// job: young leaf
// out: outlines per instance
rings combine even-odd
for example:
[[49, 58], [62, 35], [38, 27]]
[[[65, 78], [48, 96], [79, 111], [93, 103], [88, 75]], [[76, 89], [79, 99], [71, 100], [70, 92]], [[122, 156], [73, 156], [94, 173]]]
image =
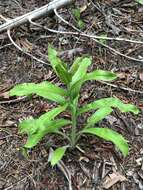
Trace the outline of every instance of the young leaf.
[[91, 64], [91, 59], [89, 58], [84, 58], [80, 61], [82, 62], [79, 62], [79, 66], [77, 70], [73, 76], [72, 75], [71, 85], [70, 83], [71, 86], [77, 82], [78, 81], [82, 79], [86, 74], [88, 66]]
[[60, 147], [58, 148], [53, 152], [49, 161], [50, 161], [52, 166], [56, 165], [62, 158], [64, 156], [65, 152], [68, 147], [66, 146], [62, 146], [64, 147]]
[[[88, 66], [91, 64], [91, 59], [89, 58], [80, 58], [76, 60], [75, 63], [71, 69], [72, 74], [73, 74], [71, 83], [70, 84], [70, 95], [72, 98], [72, 99], [76, 98], [79, 94], [80, 89], [83, 82], [84, 82], [84, 78], [86, 74]], [[76, 69], [77, 67], [77, 71]]]
[[58, 57], [58, 54], [55, 48], [50, 44], [48, 44], [48, 54], [49, 60], [54, 70], [57, 65], [61, 65], [66, 69], [67, 69], [67, 65]]
[[96, 124], [98, 122], [103, 119], [113, 111], [112, 108], [108, 107], [103, 107], [99, 109], [95, 112], [95, 113], [88, 118], [87, 125], [88, 126]]
[[77, 81], [76, 83], [71, 86], [70, 91], [70, 95], [72, 99], [74, 99], [78, 97], [79, 95], [79, 94], [81, 87], [82, 83], [83, 85], [84, 80], [80, 79], [82, 80]]
[[80, 64], [82, 61], [84, 57], [80, 57], [76, 58], [71, 67], [69, 71], [69, 73], [73, 76], [78, 69]]
[[48, 49], [48, 57], [52, 67], [57, 75], [61, 80], [63, 82], [66, 84], [70, 84], [69, 83], [71, 79], [71, 77], [69, 73], [65, 64], [65, 63], [62, 62], [60, 58], [58, 58], [56, 50], [49, 44]]
[[36, 130], [33, 134], [33, 131], [28, 131], [28, 138], [26, 144], [23, 146], [26, 148], [31, 148], [38, 144], [41, 139], [42, 141], [42, 139], [45, 135], [53, 133], [57, 133], [60, 128], [71, 123], [71, 121], [64, 119], [59, 119], [51, 121], [44, 123], [44, 124], [37, 120], [36, 125], [32, 127], [37, 129]]
[[53, 84], [46, 81], [45, 81], [38, 84], [32, 83], [26, 83], [17, 85], [12, 89], [10, 91], [10, 96], [27, 96], [32, 94], [36, 94], [40, 96], [50, 100], [55, 101], [62, 104], [65, 102], [65, 98], [62, 96], [67, 96], [67, 92], [63, 89]]
[[82, 29], [85, 27], [85, 24], [81, 19], [77, 21], [78, 26], [81, 30]]
[[62, 127], [66, 125], [72, 124], [71, 123], [71, 121], [70, 120], [62, 119], [56, 119], [58, 120], [51, 121], [43, 124], [43, 126], [41, 130], [45, 131], [46, 135], [48, 133], [57, 133], [58, 130]]
[[107, 81], [111, 81], [117, 78], [117, 75], [115, 73], [108, 71], [100, 70], [96, 70], [90, 73], [87, 73], [85, 77], [85, 81], [90, 80], [100, 80]]
[[26, 148], [32, 148], [39, 143], [39, 142], [44, 136], [45, 135], [41, 132], [36, 132], [38, 133], [30, 134], [29, 133], [28, 138], [26, 144], [23, 146]]
[[74, 9], [73, 8], [72, 12], [75, 18], [78, 20], [80, 19], [80, 14], [81, 16], [80, 11], [80, 9], [78, 8]]
[[143, 5], [143, 0], [137, 0], [135, 1]]
[[81, 9], [77, 8], [72, 10], [73, 15], [75, 18], [77, 22], [78, 27], [82, 29], [85, 27], [85, 23], [82, 21], [80, 17], [81, 17], [80, 10]]
[[117, 108], [122, 112], [131, 112], [135, 114], [138, 114], [139, 113], [139, 109], [135, 106], [131, 104], [126, 104], [122, 102], [122, 101], [117, 98], [116, 98], [110, 97], [112, 98], [103, 98], [95, 101], [91, 103], [86, 105], [79, 109], [78, 113], [80, 114], [91, 110], [94, 110], [105, 107], [110, 107]]
[[53, 120], [53, 119], [67, 108], [67, 105], [63, 105], [65, 106], [60, 106], [44, 114], [37, 119], [28, 119], [21, 122], [19, 126], [20, 128], [20, 132], [28, 134], [28, 139], [26, 144], [25, 145], [26, 148], [30, 148], [36, 145], [46, 134], [51, 133], [55, 133], [62, 127], [71, 123], [71, 121], [70, 120], [62, 119]]
[[28, 134], [32, 134], [36, 132], [38, 128], [37, 121], [36, 119], [26, 119], [22, 121], [21, 121], [19, 125], [19, 127], [20, 133], [24, 133], [30, 135]]
[[62, 112], [65, 111], [68, 105], [66, 104], [63, 106], [61, 106], [54, 108], [50, 111], [40, 116], [39, 120], [42, 122], [45, 122], [47, 120], [52, 120], [53, 119]]
[[87, 133], [92, 134], [104, 139], [105, 140], [110, 141], [114, 144], [115, 144], [117, 148], [121, 151], [124, 156], [127, 156], [128, 154], [129, 148], [127, 142], [122, 135], [121, 135], [114, 131], [110, 129], [104, 128], [89, 128], [82, 130], [83, 133]]
[[[77, 71], [73, 77], [72, 79], [71, 86], [71, 90], [70, 88], [71, 94], [72, 97], [76, 97], [80, 90], [82, 84], [88, 80], [101, 80], [110, 81], [115, 79], [116, 77], [117, 76], [113, 73], [108, 71], [98, 70], [94, 71], [90, 73], [86, 73], [87, 67], [85, 71], [85, 72], [81, 69], [80, 71], [80, 66]], [[78, 78], [77, 80], [75, 79]], [[90, 63], [89, 64], [90, 66]]]

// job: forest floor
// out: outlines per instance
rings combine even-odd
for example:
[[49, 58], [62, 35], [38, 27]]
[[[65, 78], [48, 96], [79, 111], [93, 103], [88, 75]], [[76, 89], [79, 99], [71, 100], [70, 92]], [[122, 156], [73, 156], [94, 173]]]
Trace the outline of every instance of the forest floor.
[[[112, 51], [90, 38], [72, 35], [52, 33], [36, 26], [26, 24], [11, 30], [11, 35], [14, 41], [21, 47], [32, 55], [48, 64], [44, 64], [21, 52], [10, 42], [6, 32], [0, 33], [0, 190], [69, 190], [69, 184], [61, 167], [51, 167], [48, 161], [49, 150], [50, 144], [54, 148], [63, 143], [58, 137], [50, 136], [46, 136], [35, 148], [28, 151], [28, 156], [23, 156], [21, 147], [25, 144], [26, 137], [18, 133], [18, 124], [20, 120], [30, 117], [36, 117], [55, 106], [53, 103], [50, 103], [39, 97], [27, 98], [13, 98], [9, 97], [7, 92], [16, 84], [26, 82], [40, 82], [44, 80], [53, 81], [58, 84], [59, 80], [55, 75], [49, 64], [47, 57], [47, 51], [48, 43], [52, 43], [54, 47], [58, 50], [60, 57], [69, 63], [72, 63], [75, 57], [88, 54], [92, 57], [92, 65], [89, 70], [97, 69], [112, 70], [118, 74], [118, 79], [111, 84], [116, 86], [99, 82], [90, 82], [84, 85], [80, 102], [82, 104], [104, 97], [116, 96], [125, 102], [134, 104], [140, 108], [140, 115], [122, 114], [116, 109], [112, 115], [103, 120], [100, 124], [116, 130], [124, 136], [128, 141], [130, 148], [129, 154], [125, 159], [111, 143], [91, 136], [80, 139], [79, 144], [80, 149], [76, 149], [66, 154], [62, 161], [71, 177], [72, 185], [73, 190], [100, 190], [104, 189], [115, 190], [143, 190], [143, 119], [142, 115], [143, 109], [143, 62], [132, 60], [124, 56], [133, 57], [137, 59], [143, 59], [143, 44], [131, 43], [123, 41], [107, 40], [101, 41], [105, 44], [120, 52], [125, 56], [118, 55]], [[103, 0], [91, 1], [81, 0], [72, 5], [57, 12], [66, 20], [77, 27], [77, 23], [72, 13], [73, 8], [80, 7], [81, 13], [81, 18], [85, 25], [82, 31], [89, 34], [98, 35], [106, 35], [109, 37], [131, 39], [143, 41], [143, 6], [132, 0]], [[31, 11], [48, 3], [48, 0], [0, 0], [0, 14], [8, 18], [13, 18]], [[38, 22], [49, 28], [61, 31], [75, 31], [71, 27], [62, 22], [59, 18], [54, 16], [38, 20]], [[80, 118], [79, 123], [84, 122]], [[1, 25], [4, 21], [0, 19]]]

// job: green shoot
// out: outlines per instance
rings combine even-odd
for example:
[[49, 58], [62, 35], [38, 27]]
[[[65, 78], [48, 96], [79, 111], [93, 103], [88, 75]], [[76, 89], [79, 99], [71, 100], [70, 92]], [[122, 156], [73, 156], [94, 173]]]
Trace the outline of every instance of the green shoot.
[[[50, 160], [52, 167], [59, 162], [65, 154], [66, 150], [69, 148], [75, 148], [80, 137], [84, 134], [94, 135], [103, 139], [107, 141], [111, 141], [122, 153], [125, 156], [127, 156], [129, 150], [127, 142], [123, 136], [112, 130], [108, 128], [96, 127], [96, 124], [107, 116], [111, 114], [114, 108], [118, 109], [122, 112], [131, 112], [137, 115], [139, 111], [137, 107], [131, 104], [126, 104], [117, 98], [112, 97], [108, 98], [103, 98], [95, 101], [89, 104], [84, 105], [80, 107], [79, 104], [80, 91], [82, 86], [86, 81], [91, 80], [96, 80], [111, 81], [117, 78], [116, 74], [110, 71], [96, 70], [92, 72], [88, 73], [88, 68], [91, 64], [91, 58], [87, 57], [81, 57], [77, 58], [69, 69], [65, 63], [58, 57], [55, 49], [49, 44], [48, 51], [48, 55], [49, 61], [53, 69], [59, 78], [64, 84], [65, 88], [60, 87], [47, 81], [44, 81], [38, 84], [32, 83], [26, 83], [17, 85], [9, 91], [10, 96], [28, 96], [34, 94], [51, 101], [53, 101], [60, 105], [50, 111], [45, 113], [38, 118], [34, 119], [27, 119], [21, 122], [19, 126], [20, 133], [26, 133], [28, 136], [26, 144], [23, 146], [26, 148], [31, 148], [35, 146], [47, 135], [52, 134], [56, 134], [60, 135], [65, 138], [67, 142], [66, 146], [58, 147], [52, 154]], [[77, 118], [86, 112], [91, 111], [91, 110], [96, 111], [87, 119], [87, 123], [83, 125], [82, 129], [80, 131], [77, 127]], [[64, 112], [65, 110], [71, 114], [71, 119], [67, 120], [60, 117], [60, 113]], [[68, 125], [72, 126], [69, 134], [61, 131], [61, 128]]]

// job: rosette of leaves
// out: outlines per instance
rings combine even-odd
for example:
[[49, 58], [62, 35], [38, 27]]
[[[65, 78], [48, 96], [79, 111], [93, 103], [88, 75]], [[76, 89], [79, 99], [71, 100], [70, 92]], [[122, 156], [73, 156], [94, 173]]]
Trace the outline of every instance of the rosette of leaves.
[[[57, 134], [67, 139], [68, 144], [64, 146], [59, 147], [54, 151], [50, 157], [50, 161], [52, 165], [56, 165], [59, 160], [61, 160], [65, 153], [68, 148], [73, 148], [76, 146], [77, 142], [83, 134], [95, 136], [111, 142], [121, 151], [124, 156], [128, 155], [128, 150], [129, 150], [127, 142], [122, 135], [113, 130], [108, 128], [96, 127], [96, 124], [107, 116], [112, 113], [113, 109], [116, 108], [123, 112], [131, 112], [137, 115], [139, 111], [137, 107], [131, 104], [126, 104], [117, 98], [112, 97], [99, 99], [89, 104], [84, 105], [80, 107], [78, 102], [79, 98], [83, 94], [80, 94], [80, 89], [84, 83], [90, 80], [96, 80], [111, 81], [117, 78], [116, 74], [109, 71], [99, 70], [95, 70], [91, 72], [88, 72], [88, 68], [91, 64], [91, 57], [80, 57], [76, 58], [70, 68], [57, 56], [57, 52], [50, 44], [48, 47], [48, 55], [49, 61], [54, 71], [64, 85], [65, 87], [63, 88], [52, 83], [47, 81], [42, 82], [37, 84], [31, 83], [18, 84], [14, 88], [10, 90], [10, 96], [27, 96], [35, 94], [44, 98], [50, 101], [55, 102], [60, 105], [50, 111], [45, 113], [38, 118], [34, 119], [27, 119], [22, 121], [19, 125], [19, 129], [21, 133], [26, 133], [28, 136], [26, 144], [23, 146], [26, 148], [32, 148], [38, 144], [43, 138], [45, 136], [49, 134]], [[83, 113], [93, 110], [94, 112], [88, 119], [87, 117], [87, 121], [79, 130], [77, 127], [77, 119]], [[71, 116], [71, 119], [64, 119], [59, 117], [60, 112], [61, 113], [65, 111], [69, 112]], [[69, 134], [62, 132], [61, 128], [68, 125], [72, 126]]]

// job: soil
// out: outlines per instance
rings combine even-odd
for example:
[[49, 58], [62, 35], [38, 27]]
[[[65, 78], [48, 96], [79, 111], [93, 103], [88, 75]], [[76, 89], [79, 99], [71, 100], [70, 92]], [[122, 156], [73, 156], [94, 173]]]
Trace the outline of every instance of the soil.
[[[143, 190], [143, 119], [142, 115], [143, 109], [143, 62], [138, 62], [116, 54], [112, 51], [92, 39], [79, 36], [55, 33], [50, 32], [36, 26], [25, 24], [11, 30], [11, 35], [15, 43], [24, 49], [21, 53], [10, 41], [6, 32], [0, 33], [0, 190], [69, 190], [69, 183], [65, 176], [64, 172], [59, 165], [52, 168], [48, 162], [49, 150], [50, 145], [54, 148], [66, 143], [58, 137], [52, 136], [46, 136], [35, 148], [28, 150], [27, 156], [22, 147], [26, 141], [26, 137], [18, 133], [18, 124], [22, 119], [30, 117], [38, 117], [44, 112], [50, 109], [56, 105], [38, 97], [26, 98], [9, 97], [7, 92], [16, 84], [27, 82], [39, 82], [46, 80], [59, 84], [61, 83], [54, 73], [49, 64], [47, 57], [47, 51], [48, 43], [52, 43], [54, 47], [58, 50], [60, 57], [70, 64], [75, 57], [89, 54], [92, 58], [92, 65], [89, 70], [97, 69], [112, 70], [118, 74], [118, 79], [111, 84], [116, 86], [99, 82], [89, 82], [84, 85], [81, 93], [80, 104], [85, 104], [99, 98], [106, 97], [115, 96], [127, 103], [132, 103], [139, 107], [140, 111], [140, 115], [133, 115], [130, 113], [124, 114], [116, 110], [112, 114], [100, 123], [101, 126], [105, 126], [113, 129], [122, 134], [128, 141], [130, 148], [129, 154], [125, 159], [120, 153], [111, 143], [91, 136], [83, 137], [78, 141], [79, 147], [72, 151], [68, 151], [62, 161], [71, 176], [72, 186], [73, 190], [101, 190], [105, 189], [114, 190]], [[133, 39], [140, 41], [143, 39], [143, 6], [136, 1], [128, 0], [110, 0], [106, 1], [102, 0], [92, 1], [81, 0], [75, 2], [74, 5], [59, 10], [58, 12], [62, 17], [78, 28], [77, 23], [72, 13], [73, 8], [81, 7], [81, 19], [85, 23], [85, 27], [81, 30], [86, 33], [94, 35], [106, 35], [110, 37], [117, 38]], [[0, 0], [0, 14], [6, 18], [13, 18], [17, 17], [44, 5], [50, 1], [46, 0], [8, 0], [6, 1]], [[101, 42], [126, 55], [139, 59], [143, 58], [142, 44], [111, 40], [105, 40]], [[36, 21], [49, 28], [61, 31], [75, 31], [61, 20], [55, 15]], [[88, 114], [79, 119], [79, 125], [82, 125]], [[35, 60], [33, 56], [45, 62], [44, 64], [39, 61]], [[30, 53], [32, 56], [25, 55], [25, 51]], [[0, 18], [0, 24], [5, 22]]]

